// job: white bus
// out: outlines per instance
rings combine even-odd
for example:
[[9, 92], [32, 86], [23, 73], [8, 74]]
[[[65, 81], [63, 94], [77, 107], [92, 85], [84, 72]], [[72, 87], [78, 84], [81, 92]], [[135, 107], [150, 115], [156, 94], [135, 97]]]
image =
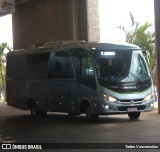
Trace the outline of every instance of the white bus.
[[129, 44], [95, 43], [83, 42], [81, 41], [64, 41], [60, 42], [55, 42], [47, 43], [35, 46], [33, 49], [12, 51], [7, 54], [6, 89], [7, 105], [26, 110], [31, 110], [31, 116], [43, 116], [47, 114], [47, 112], [62, 112], [75, 115], [86, 113], [86, 117], [90, 120], [94, 120], [98, 119], [99, 115], [128, 114], [130, 119], [138, 119], [141, 112], [150, 111], [154, 109], [155, 94], [152, 79], [147, 64], [140, 48], [137, 46]]

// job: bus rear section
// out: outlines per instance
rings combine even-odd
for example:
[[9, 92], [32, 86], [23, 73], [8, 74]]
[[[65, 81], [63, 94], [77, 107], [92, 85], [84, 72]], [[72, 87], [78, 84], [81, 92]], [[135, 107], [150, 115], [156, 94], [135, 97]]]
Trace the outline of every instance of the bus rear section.
[[63, 112], [72, 114], [73, 113], [80, 113], [77, 102], [77, 89], [72, 66], [71, 61], [71, 57], [69, 56], [69, 52], [65, 50], [59, 51], [51, 49], [40, 49], [36, 50], [14, 51], [7, 54], [7, 76], [6, 78], [7, 104], [14, 107], [25, 110], [31, 109], [31, 116], [44, 116], [48, 112]]

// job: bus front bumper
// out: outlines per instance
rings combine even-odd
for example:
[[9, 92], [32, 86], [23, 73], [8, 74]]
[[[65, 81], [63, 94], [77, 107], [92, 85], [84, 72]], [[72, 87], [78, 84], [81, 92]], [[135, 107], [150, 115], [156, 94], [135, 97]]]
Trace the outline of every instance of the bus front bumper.
[[105, 105], [102, 104], [100, 107], [99, 111], [99, 115], [106, 115], [121, 114], [126, 114], [130, 112], [146, 112], [154, 110], [154, 101], [153, 99], [151, 100], [146, 102], [138, 103], [119, 103], [115, 104]]

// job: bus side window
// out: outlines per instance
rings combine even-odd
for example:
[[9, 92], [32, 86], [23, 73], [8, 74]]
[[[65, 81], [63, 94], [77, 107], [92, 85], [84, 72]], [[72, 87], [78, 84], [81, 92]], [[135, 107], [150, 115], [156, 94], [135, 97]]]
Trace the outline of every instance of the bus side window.
[[81, 65], [82, 63], [81, 70], [82, 70], [81, 73], [82, 76], [93, 77], [94, 75], [94, 71], [91, 59], [88, 54], [86, 57], [82, 58]]
[[58, 61], [56, 61], [55, 64], [55, 71], [63, 71], [62, 68], [61, 63]]
[[53, 78], [54, 74], [54, 70], [55, 56], [55, 52], [51, 52], [50, 54], [49, 61], [48, 75], [48, 78]]
[[85, 50], [81, 49], [77, 49], [79, 48], [72, 50], [71, 49], [72, 62], [73, 60], [74, 67], [77, 77], [93, 77], [95, 75], [93, 66], [89, 53], [88, 54]]
[[50, 57], [49, 72], [49, 78], [72, 78], [74, 77], [73, 70], [70, 57], [69, 54], [69, 52], [67, 51], [57, 51], [57, 53], [56, 51], [54, 55], [54, 52], [52, 52]]
[[96, 88], [95, 71], [93, 67], [93, 65], [90, 54], [85, 50], [83, 49], [78, 48], [71, 50], [72, 62], [73, 60], [74, 68], [76, 73], [77, 79], [77, 81], [86, 85], [92, 88], [96, 89]]

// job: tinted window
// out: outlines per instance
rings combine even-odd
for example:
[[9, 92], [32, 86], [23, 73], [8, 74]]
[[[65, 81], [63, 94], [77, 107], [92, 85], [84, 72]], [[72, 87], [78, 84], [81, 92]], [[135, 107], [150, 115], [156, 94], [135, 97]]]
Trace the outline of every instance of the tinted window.
[[79, 48], [72, 50], [71, 53], [74, 66], [74, 67], [76, 74], [78, 82], [82, 83], [92, 88], [96, 89], [96, 85], [95, 74], [92, 61], [91, 58], [91, 56], [86, 50], [82, 49], [77, 49]]
[[81, 64], [82, 68], [81, 66], [81, 75], [84, 76], [90, 77], [94, 76], [94, 71], [93, 67], [92, 62], [89, 56], [88, 55], [84, 57], [81, 59], [82, 64], [81, 62]]
[[[142, 55], [141, 51], [122, 51], [122, 50], [117, 53], [116, 51], [115, 54], [111, 55], [96, 56], [97, 65], [98, 68], [99, 78], [106, 80], [104, 81], [115, 82], [119, 82], [117, 83], [124, 82], [136, 82], [143, 81], [149, 78], [149, 74], [147, 68], [147, 66]], [[102, 51], [100, 51], [96, 53], [100, 53]], [[108, 52], [104, 53], [107, 54]]]
[[12, 78], [15, 79], [19, 80], [32, 79], [42, 79], [47, 78], [48, 74], [48, 67], [49, 53], [38, 53], [36, 54], [26, 54], [16, 55], [8, 56], [7, 59], [7, 75]]
[[65, 51], [58, 51], [54, 53], [53, 51], [50, 57], [50, 62], [49, 77], [51, 78], [55, 77], [53, 78], [72, 78], [74, 77], [72, 65], [70, 55], [69, 57], [69, 52]]

